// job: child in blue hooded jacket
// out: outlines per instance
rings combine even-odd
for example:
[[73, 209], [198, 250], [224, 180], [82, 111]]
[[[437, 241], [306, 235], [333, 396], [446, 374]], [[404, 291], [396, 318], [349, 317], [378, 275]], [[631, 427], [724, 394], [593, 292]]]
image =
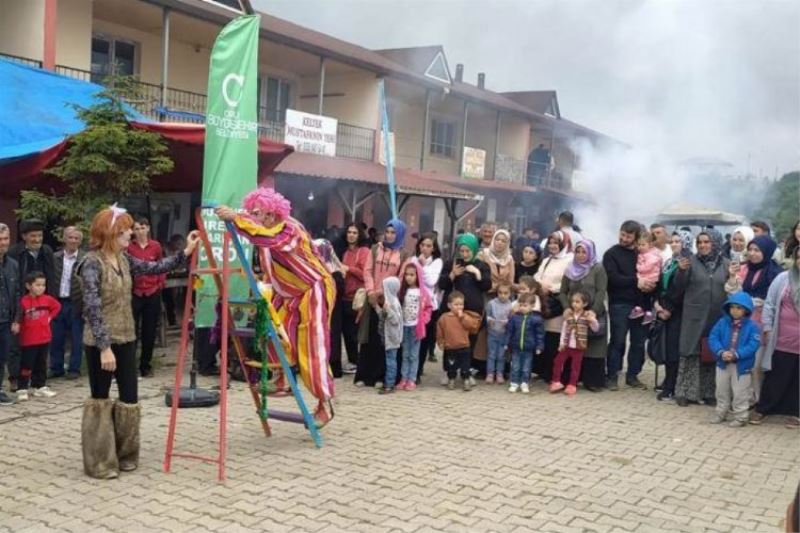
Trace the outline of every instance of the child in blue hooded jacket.
[[759, 329], [757, 325], [750, 317], [753, 310], [753, 300], [746, 292], [737, 292], [729, 297], [723, 306], [724, 315], [720, 318], [711, 330], [708, 341], [710, 350], [714, 353], [717, 361], [716, 380], [716, 398], [717, 402], [716, 413], [710, 423], [723, 423], [730, 410], [735, 418], [730, 424], [731, 427], [742, 427], [747, 424], [749, 404], [753, 393], [752, 371], [756, 354], [761, 342]]
[[510, 317], [507, 326], [508, 346], [512, 352], [512, 360], [509, 392], [514, 393], [519, 390], [523, 393], [529, 393], [528, 383], [531, 374], [534, 352], [538, 355], [543, 352], [545, 335], [543, 318], [539, 312], [534, 311], [534, 306], [536, 302], [536, 296], [530, 293], [521, 295], [517, 301], [518, 305], [518, 312]]

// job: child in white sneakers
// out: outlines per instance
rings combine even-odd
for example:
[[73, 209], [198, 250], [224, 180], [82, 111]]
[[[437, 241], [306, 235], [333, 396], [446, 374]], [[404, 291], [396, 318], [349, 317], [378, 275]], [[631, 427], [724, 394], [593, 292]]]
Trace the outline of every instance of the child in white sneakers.
[[33, 396], [50, 398], [56, 395], [46, 384], [49, 346], [52, 337], [50, 323], [59, 314], [61, 307], [60, 303], [51, 296], [44, 294], [46, 289], [46, 279], [44, 274], [40, 272], [31, 272], [25, 279], [27, 294], [21, 298], [20, 305], [21, 315], [19, 337], [21, 352], [21, 360], [17, 396], [17, 401], [27, 401], [29, 397], [29, 386]]
[[519, 390], [523, 393], [529, 393], [529, 381], [531, 374], [534, 352], [539, 355], [543, 352], [545, 335], [543, 318], [540, 313], [534, 311], [533, 307], [536, 301], [536, 295], [528, 293], [521, 296], [518, 300], [518, 312], [511, 316], [507, 325], [508, 345], [512, 352], [512, 361], [509, 392], [514, 393]]

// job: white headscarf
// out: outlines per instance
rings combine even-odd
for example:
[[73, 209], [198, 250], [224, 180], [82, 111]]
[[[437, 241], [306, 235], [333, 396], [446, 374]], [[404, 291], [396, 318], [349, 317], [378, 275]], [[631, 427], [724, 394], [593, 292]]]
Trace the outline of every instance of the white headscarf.
[[[494, 234], [492, 238], [491, 245], [483, 250], [483, 255], [487, 260], [500, 266], [505, 266], [513, 260], [510, 247], [510, 233], [503, 229], [499, 229]], [[500, 235], [505, 235], [507, 239], [507, 243], [505, 251], [499, 254], [496, 254], [493, 249], [497, 238]]]

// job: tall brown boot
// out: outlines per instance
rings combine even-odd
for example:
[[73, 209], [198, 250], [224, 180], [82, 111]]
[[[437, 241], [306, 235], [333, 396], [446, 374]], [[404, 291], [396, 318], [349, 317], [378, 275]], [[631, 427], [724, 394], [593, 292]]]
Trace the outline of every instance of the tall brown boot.
[[129, 404], [117, 401], [114, 406], [114, 428], [116, 444], [116, 451], [119, 462], [119, 469], [122, 471], [132, 471], [138, 468], [140, 444], [140, 423], [141, 409], [139, 404]]
[[100, 479], [109, 479], [116, 478], [119, 474], [119, 466], [116, 452], [113, 415], [112, 414], [114, 402], [109, 399], [90, 399], [85, 402], [83, 411], [81, 440], [83, 457], [84, 471], [89, 476]]

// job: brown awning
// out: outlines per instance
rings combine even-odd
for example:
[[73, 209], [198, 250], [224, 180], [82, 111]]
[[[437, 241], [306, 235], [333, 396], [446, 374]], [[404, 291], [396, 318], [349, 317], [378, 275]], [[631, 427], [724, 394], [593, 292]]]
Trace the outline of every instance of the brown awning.
[[[309, 177], [350, 181], [387, 186], [386, 167], [375, 162], [295, 152], [282, 161], [276, 169], [276, 175], [304, 176]], [[398, 192], [402, 194], [448, 198], [475, 201], [480, 200], [480, 195], [439, 179], [432, 173], [395, 168], [395, 177]]]

